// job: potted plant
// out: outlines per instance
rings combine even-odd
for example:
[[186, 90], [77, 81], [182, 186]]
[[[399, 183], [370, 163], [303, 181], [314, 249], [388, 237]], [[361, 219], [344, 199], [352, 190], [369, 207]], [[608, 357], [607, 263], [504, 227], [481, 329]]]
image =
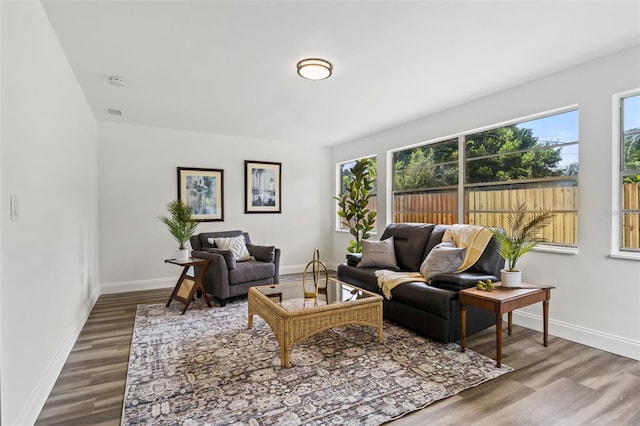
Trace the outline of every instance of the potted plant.
[[346, 183], [346, 191], [342, 192], [339, 196], [333, 198], [338, 201], [338, 215], [341, 219], [341, 224], [348, 228], [350, 232], [356, 239], [351, 241], [347, 250], [351, 253], [362, 253], [362, 240], [369, 238], [373, 230], [377, 212], [368, 210], [369, 200], [373, 194], [371, 192], [374, 186], [375, 178], [370, 172], [369, 168], [370, 164], [370, 158], [365, 158], [357, 161], [351, 169], [351, 174]]
[[169, 231], [174, 238], [179, 244], [179, 247], [176, 251], [176, 260], [181, 261], [186, 261], [189, 257], [189, 250], [185, 248], [185, 243], [192, 237], [199, 222], [192, 217], [192, 208], [181, 200], [175, 200], [167, 203], [167, 208], [172, 217], [161, 216], [159, 219], [166, 224]]
[[499, 245], [499, 254], [505, 261], [505, 267], [501, 272], [501, 284], [505, 287], [518, 287], [521, 283], [521, 271], [517, 269], [517, 264], [520, 258], [538, 244], [546, 240], [538, 235], [539, 231], [546, 226], [555, 214], [549, 210], [535, 211], [529, 211], [525, 201], [520, 201], [518, 205], [510, 213], [507, 222], [509, 230], [494, 227], [490, 228]]

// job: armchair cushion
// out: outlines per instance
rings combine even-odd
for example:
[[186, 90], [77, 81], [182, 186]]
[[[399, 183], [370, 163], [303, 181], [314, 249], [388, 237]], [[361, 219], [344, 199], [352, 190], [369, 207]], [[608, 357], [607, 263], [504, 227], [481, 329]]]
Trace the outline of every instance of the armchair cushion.
[[253, 256], [256, 260], [266, 262], [273, 262], [275, 255], [275, 246], [263, 246], [259, 245], [247, 244], [246, 246], [251, 256]]
[[236, 260], [233, 254], [230, 250], [215, 248], [207, 247], [203, 247], [202, 250], [211, 253], [221, 254], [224, 258], [228, 269], [235, 269], [236, 265]]
[[250, 259], [251, 255], [246, 247], [246, 243], [244, 235], [241, 235], [233, 237], [227, 237], [213, 238], [209, 239], [209, 242], [212, 243], [211, 239], [218, 248], [230, 250], [233, 254], [236, 260], [240, 262], [245, 261]]

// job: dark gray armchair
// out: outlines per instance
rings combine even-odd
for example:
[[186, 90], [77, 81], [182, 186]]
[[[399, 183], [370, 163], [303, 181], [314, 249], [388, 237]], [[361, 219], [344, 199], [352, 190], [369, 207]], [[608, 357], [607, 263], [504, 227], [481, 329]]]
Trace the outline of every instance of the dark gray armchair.
[[[210, 264], [203, 279], [203, 283], [207, 292], [219, 300], [221, 306], [225, 306], [228, 298], [247, 294], [250, 287], [255, 286], [279, 283], [279, 272], [280, 250], [274, 246], [252, 245], [249, 234], [240, 230], [230, 231], [201, 233], [191, 237], [192, 257], [210, 259]], [[210, 239], [217, 238], [235, 237], [240, 235], [244, 235], [247, 248], [252, 257], [250, 260], [240, 262], [236, 260], [230, 250], [224, 250], [217, 247]]]

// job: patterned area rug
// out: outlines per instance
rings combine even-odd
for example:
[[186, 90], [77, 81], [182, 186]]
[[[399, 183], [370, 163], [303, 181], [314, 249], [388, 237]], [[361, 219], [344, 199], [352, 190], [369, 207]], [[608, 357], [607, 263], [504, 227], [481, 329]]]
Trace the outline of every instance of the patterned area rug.
[[462, 354], [458, 345], [433, 342], [388, 322], [384, 324], [385, 344], [377, 344], [377, 331], [372, 328], [355, 325], [336, 328], [321, 333], [293, 347], [291, 354], [292, 368], [280, 368], [279, 345], [267, 324], [258, 316], [254, 316], [254, 329], [247, 330], [247, 300], [233, 302], [224, 307], [207, 308], [201, 299], [191, 305], [184, 315], [180, 315], [181, 304], [174, 302], [168, 309], [162, 305], [138, 305], [129, 363], [122, 421], [122, 425], [296, 425], [359, 424], [378, 425], [511, 371], [510, 367], [495, 368], [495, 361], [469, 350]]

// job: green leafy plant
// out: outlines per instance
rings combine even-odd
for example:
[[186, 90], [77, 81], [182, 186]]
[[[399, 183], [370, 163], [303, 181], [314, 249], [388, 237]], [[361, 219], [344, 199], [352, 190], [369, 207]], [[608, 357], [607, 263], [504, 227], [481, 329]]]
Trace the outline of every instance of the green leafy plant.
[[491, 227], [490, 229], [495, 237], [499, 245], [499, 254], [506, 262], [507, 270], [512, 272], [517, 271], [516, 266], [518, 261], [521, 257], [540, 243], [546, 240], [538, 236], [538, 232], [548, 224], [555, 215], [551, 210], [533, 211], [528, 210], [527, 206], [525, 201], [520, 201], [516, 208], [511, 211], [508, 220], [509, 231], [501, 228]]
[[362, 252], [362, 240], [369, 238], [373, 230], [377, 212], [368, 210], [369, 200], [373, 194], [371, 192], [375, 183], [375, 176], [369, 171], [370, 163], [370, 159], [366, 158], [356, 161], [351, 170], [351, 175], [346, 181], [346, 189], [338, 196], [333, 198], [338, 201], [338, 215], [341, 219], [341, 224], [348, 228], [350, 232], [356, 239], [351, 241], [347, 250], [352, 253], [358, 253]]
[[172, 217], [161, 216], [159, 219], [166, 224], [171, 234], [178, 243], [181, 250], [185, 248], [185, 244], [195, 232], [195, 230], [199, 222], [192, 217], [192, 209], [185, 203], [181, 200], [175, 200], [167, 203], [167, 208]]

